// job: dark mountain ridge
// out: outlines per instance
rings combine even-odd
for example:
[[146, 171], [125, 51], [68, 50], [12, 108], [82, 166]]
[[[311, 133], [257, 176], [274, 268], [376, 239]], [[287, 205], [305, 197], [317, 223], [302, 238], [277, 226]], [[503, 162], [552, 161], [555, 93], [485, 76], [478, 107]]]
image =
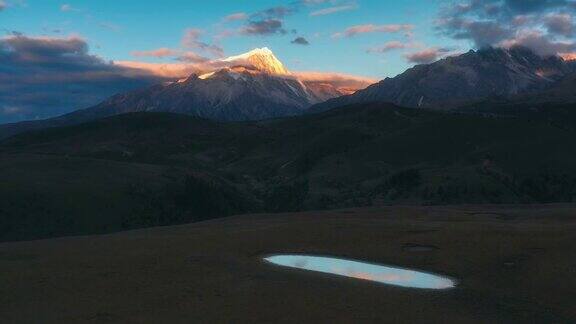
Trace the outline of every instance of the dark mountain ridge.
[[508, 98], [521, 95], [538, 93], [554, 87], [557, 83], [572, 74], [576, 73], [576, 64], [564, 60], [556, 56], [542, 57], [525, 48], [517, 47], [512, 49], [490, 48], [473, 51], [457, 56], [452, 56], [430, 64], [418, 65], [393, 78], [388, 78], [348, 96], [338, 97], [312, 107], [308, 112], [321, 112], [343, 105], [378, 101], [389, 102], [405, 107], [420, 108], [451, 109], [466, 105], [471, 102], [495, 97]]

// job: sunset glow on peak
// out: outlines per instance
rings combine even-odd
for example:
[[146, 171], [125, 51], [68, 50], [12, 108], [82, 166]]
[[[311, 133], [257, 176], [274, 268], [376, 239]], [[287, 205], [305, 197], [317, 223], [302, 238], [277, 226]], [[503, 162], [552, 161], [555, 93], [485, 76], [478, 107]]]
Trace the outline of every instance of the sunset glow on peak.
[[250, 65], [262, 72], [273, 74], [278, 74], [282, 75], [289, 74], [289, 71], [284, 67], [283, 63], [278, 60], [272, 51], [268, 47], [255, 49], [243, 54], [236, 56], [229, 57], [223, 60], [225, 62], [239, 64], [241, 65], [244, 64]]

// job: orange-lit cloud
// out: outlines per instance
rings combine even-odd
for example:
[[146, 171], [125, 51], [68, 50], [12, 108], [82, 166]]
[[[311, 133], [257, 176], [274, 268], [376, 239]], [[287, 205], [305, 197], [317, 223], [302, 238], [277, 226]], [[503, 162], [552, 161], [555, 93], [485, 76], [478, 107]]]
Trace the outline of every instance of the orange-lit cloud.
[[422, 50], [413, 53], [409, 53], [404, 56], [410, 63], [421, 64], [426, 64], [431, 63], [438, 60], [443, 57], [449, 54], [451, 50], [446, 48], [430, 47], [432, 48], [426, 48]]
[[133, 51], [131, 54], [136, 57], [152, 57], [161, 58], [178, 55], [179, 51], [167, 48], [160, 48], [158, 49], [146, 51]]
[[302, 81], [304, 82], [325, 83], [330, 84], [343, 92], [348, 93], [354, 92], [358, 90], [363, 89], [374, 83], [378, 82], [378, 80], [370, 78], [340, 73], [321, 72], [309, 71], [301, 71], [299, 72], [292, 72], [292, 74]]
[[572, 60], [576, 60], [576, 53], [561, 53], [560, 56], [565, 60], [571, 61]]
[[224, 20], [226, 22], [237, 21], [244, 20], [248, 19], [248, 14], [247, 14], [243, 12], [239, 12], [237, 13], [231, 14], [225, 17]]
[[[181, 63], [152, 63], [136, 61], [115, 61], [114, 64], [122, 67], [134, 69], [160, 77], [164, 78], [179, 79], [187, 77], [194, 73], [198, 74], [210, 72], [226, 66], [226, 62], [216, 60], [214, 61], [209, 61], [192, 64], [183, 62]], [[376, 83], [378, 80], [370, 78], [340, 73], [309, 71], [300, 71], [290, 73], [295, 77], [304, 82], [329, 84], [344, 92], [352, 92], [363, 89], [372, 84]]]
[[401, 24], [381, 25], [367, 24], [365, 25], [358, 25], [347, 28], [345, 31], [336, 33], [332, 35], [333, 38], [348, 37], [353, 37], [359, 34], [372, 33], [388, 33], [411, 32], [415, 26], [408, 24]]
[[310, 16], [321, 16], [328, 15], [344, 11], [348, 11], [357, 9], [357, 5], [343, 5], [341, 6], [335, 6], [314, 11], [310, 13]]
[[194, 73], [198, 73], [202, 71], [200, 67], [196, 65], [192, 64], [180, 63], [153, 63], [134, 61], [115, 61], [114, 64], [118, 66], [144, 71], [153, 75], [165, 78], [183, 78], [188, 76]]

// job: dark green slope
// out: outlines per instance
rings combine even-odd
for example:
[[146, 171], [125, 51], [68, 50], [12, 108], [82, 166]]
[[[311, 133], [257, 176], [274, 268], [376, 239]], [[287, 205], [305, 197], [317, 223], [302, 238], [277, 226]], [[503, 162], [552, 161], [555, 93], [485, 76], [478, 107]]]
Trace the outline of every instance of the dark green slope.
[[61, 235], [101, 232], [145, 226], [180, 223], [250, 211], [286, 211], [389, 204], [537, 203], [572, 201], [576, 195], [576, 132], [544, 120], [516, 118], [499, 118], [441, 113], [427, 110], [406, 109], [386, 104], [365, 104], [336, 109], [322, 114], [254, 123], [218, 123], [180, 115], [142, 113], [117, 116], [75, 126], [28, 132], [3, 141], [0, 145], [0, 239], [23, 239]]

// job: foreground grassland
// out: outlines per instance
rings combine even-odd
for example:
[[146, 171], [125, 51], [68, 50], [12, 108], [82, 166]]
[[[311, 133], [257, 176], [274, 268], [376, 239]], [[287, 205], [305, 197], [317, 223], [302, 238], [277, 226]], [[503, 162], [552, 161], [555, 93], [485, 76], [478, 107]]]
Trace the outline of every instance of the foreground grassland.
[[[576, 207], [568, 205], [528, 206], [394, 207], [282, 214], [268, 214], [237, 216], [187, 225], [155, 228], [105, 235], [0, 244], [0, 313], [5, 323], [188, 323], [321, 322], [364, 323], [572, 323], [576, 320], [575, 301], [576, 235]], [[262, 262], [260, 257], [273, 253], [289, 252], [339, 256], [447, 274], [460, 280], [459, 288], [441, 292], [398, 288], [352, 279], [276, 267]], [[415, 245], [430, 246], [432, 250], [422, 251], [409, 249]]]

